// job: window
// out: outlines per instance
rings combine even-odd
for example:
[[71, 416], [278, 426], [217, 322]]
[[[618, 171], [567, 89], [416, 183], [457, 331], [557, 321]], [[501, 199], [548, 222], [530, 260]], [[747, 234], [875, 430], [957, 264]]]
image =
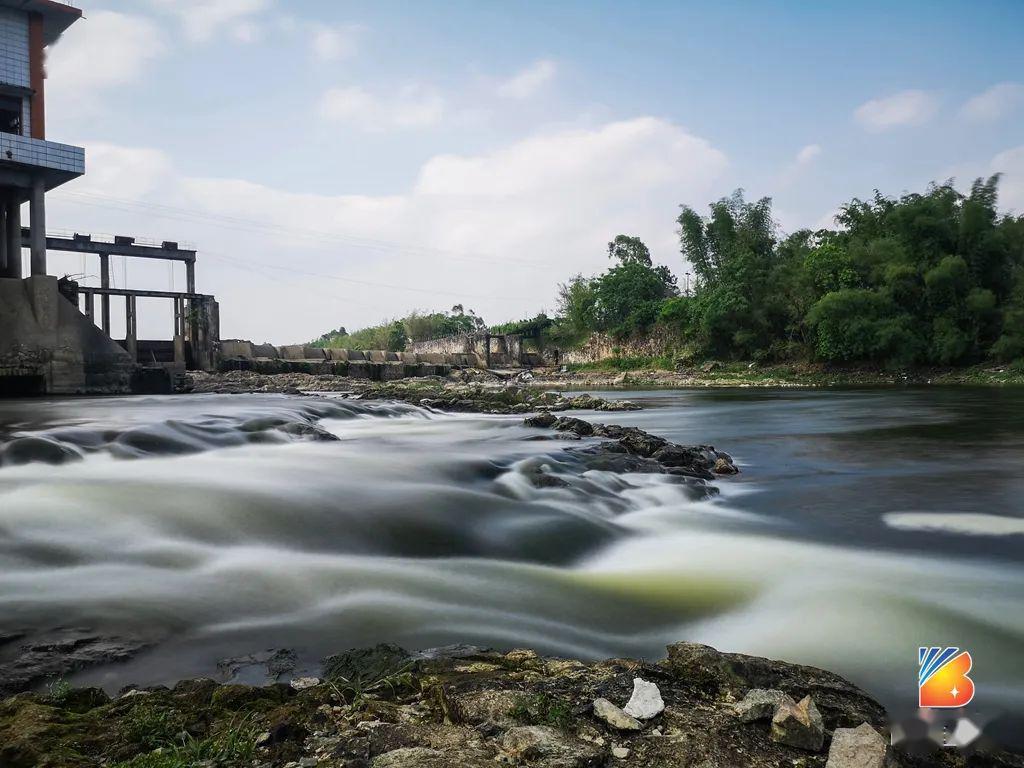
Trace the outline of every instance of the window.
[[0, 96], [0, 132], [22, 135], [22, 110], [23, 106], [21, 98], [9, 96]]

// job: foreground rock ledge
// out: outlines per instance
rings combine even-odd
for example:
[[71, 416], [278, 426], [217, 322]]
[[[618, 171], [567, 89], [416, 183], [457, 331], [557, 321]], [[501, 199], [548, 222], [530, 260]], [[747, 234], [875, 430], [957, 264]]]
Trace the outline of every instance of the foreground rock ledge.
[[[851, 729], [877, 753], [888, 741], [884, 712], [866, 693], [834, 674], [814, 668], [716, 651], [706, 646], [684, 643], [669, 646], [667, 659], [655, 664], [626, 660], [591, 662], [541, 657], [528, 649], [502, 653], [461, 646], [411, 655], [393, 645], [347, 652], [325, 659], [323, 678], [251, 688], [202, 679], [181, 682], [172, 688], [130, 689], [113, 700], [100, 690], [51, 687], [48, 693], [22, 694], [0, 702], [0, 765], [5, 768], [105, 766], [119, 768], [181, 768], [188, 766], [323, 768], [455, 768], [515, 765], [572, 768], [631, 765], [639, 768], [825, 766], [836, 729]], [[795, 702], [811, 696], [824, 724], [824, 743], [795, 747], [771, 739], [771, 723], [762, 717], [745, 722], [734, 706], [756, 687], [780, 692]], [[657, 686], [666, 708], [633, 730], [616, 728], [595, 714], [595, 700], [622, 707], [632, 695], [636, 676]], [[891, 752], [886, 758], [892, 766], [1015, 766], [1020, 758], [992, 753], [973, 763], [951, 749], [916, 758]], [[851, 750], [851, 731], [839, 730], [837, 758]]]

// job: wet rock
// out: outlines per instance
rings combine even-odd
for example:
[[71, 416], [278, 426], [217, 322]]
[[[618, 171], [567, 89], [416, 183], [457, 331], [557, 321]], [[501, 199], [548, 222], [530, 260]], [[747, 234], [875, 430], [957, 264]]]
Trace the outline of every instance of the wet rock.
[[885, 739], [866, 722], [855, 728], [838, 728], [834, 731], [826, 768], [885, 768], [887, 755], [887, 745]]
[[542, 428], [549, 428], [553, 426], [557, 420], [557, 418], [552, 412], [542, 412], [534, 416], [524, 419], [524, 424], [529, 427]]
[[743, 700], [734, 705], [734, 710], [739, 719], [743, 722], [752, 722], [765, 719], [771, 719], [780, 705], [795, 705], [794, 700], [782, 691], [766, 689], [751, 689], [746, 695]]
[[621, 709], [606, 699], [598, 698], [593, 703], [593, 711], [595, 716], [613, 728], [625, 731], [638, 731], [642, 729], [642, 724], [635, 718], [627, 714]]
[[818, 668], [741, 654], [723, 653], [711, 647], [694, 643], [678, 643], [668, 646], [668, 665], [680, 679], [693, 687], [708, 693], [728, 694], [740, 700], [751, 688], [775, 689], [783, 691], [796, 698], [811, 694], [816, 706], [832, 727], [855, 727], [864, 722], [882, 728], [887, 721], [884, 709], [864, 691], [838, 675]]
[[72, 446], [67, 445], [54, 440], [38, 436], [15, 437], [0, 448], [0, 465], [22, 465], [34, 463], [57, 465], [79, 460], [83, 458], [82, 453]]
[[30, 637], [23, 637], [21, 645], [12, 653], [6, 652], [4, 661], [0, 662], [0, 697], [24, 691], [45, 680], [56, 680], [79, 670], [95, 666], [126, 661], [147, 647], [148, 643], [140, 638], [97, 635], [84, 628], [66, 628]]
[[715, 460], [712, 472], [719, 475], [729, 475], [736, 474], [740, 471], [728, 458], [720, 457]]
[[778, 743], [810, 751], [817, 751], [821, 749], [824, 741], [824, 726], [822, 718], [811, 697], [807, 695], [796, 704], [784, 703], [777, 708], [772, 720], [771, 738]]
[[669, 443], [665, 439], [652, 435], [642, 430], [635, 428], [628, 428], [620, 439], [619, 442], [631, 452], [637, 455], [650, 458]]
[[639, 720], [648, 720], [660, 714], [666, 708], [660, 692], [657, 685], [639, 678], [634, 678], [634, 687], [630, 700], [623, 709], [624, 713]]
[[275, 682], [285, 675], [289, 674], [295, 669], [297, 658], [293, 649], [269, 649], [268, 650], [243, 656], [222, 659], [217, 662], [218, 669], [226, 681], [246, 680], [252, 682], [258, 682], [257, 678], [262, 678], [267, 682]]
[[569, 432], [578, 436], [582, 437], [591, 436], [595, 428], [591, 423], [577, 418], [565, 416], [557, 418], [553, 426], [558, 431], [565, 432]]

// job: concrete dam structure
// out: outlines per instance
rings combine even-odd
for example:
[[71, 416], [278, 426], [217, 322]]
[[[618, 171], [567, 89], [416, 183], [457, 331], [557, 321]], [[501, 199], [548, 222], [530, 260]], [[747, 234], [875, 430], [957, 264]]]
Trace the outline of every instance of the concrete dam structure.
[[[96, 394], [171, 390], [174, 379], [189, 369], [213, 370], [217, 363], [219, 311], [214, 297], [195, 292], [195, 251], [179, 248], [176, 242], [142, 243], [127, 235], [105, 238], [79, 234], [64, 236], [47, 233], [46, 193], [85, 174], [85, 149], [46, 140], [44, 51], [83, 15], [80, 9], [55, 0], [0, 0], [0, 396], [43, 394]], [[187, 288], [182, 292], [111, 288], [110, 259], [114, 257], [158, 259], [185, 265]], [[137, 330], [137, 298], [162, 298], [174, 302], [174, 327], [171, 340], [139, 340]], [[47, 274], [47, 251], [60, 251], [95, 256], [99, 262], [100, 286], [88, 287]], [[125, 337], [117, 340], [111, 338], [110, 305], [112, 298], [125, 301]], [[22, 206], [29, 204], [29, 227], [23, 227]], [[24, 263], [24, 249], [29, 251], [28, 270]]]
[[220, 343], [220, 370], [250, 370], [262, 374], [293, 373], [325, 374], [383, 381], [420, 376], [443, 376], [457, 369], [480, 369], [523, 368], [544, 363], [539, 354], [522, 352], [521, 339], [516, 334], [501, 335], [481, 332], [412, 343], [408, 351], [398, 352], [375, 350], [366, 351], [301, 345], [276, 346], [241, 340], [225, 340]]

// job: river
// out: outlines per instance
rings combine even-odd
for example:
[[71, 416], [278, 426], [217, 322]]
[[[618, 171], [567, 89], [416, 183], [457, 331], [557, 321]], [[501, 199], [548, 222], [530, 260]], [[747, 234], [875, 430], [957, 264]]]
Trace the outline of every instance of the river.
[[[72, 680], [110, 688], [213, 674], [219, 659], [280, 647], [295, 649], [302, 671], [330, 652], [389, 640], [412, 649], [456, 643], [517, 647], [588, 658], [615, 656], [660, 658], [667, 643], [683, 639], [825, 667], [853, 679], [899, 715], [915, 707], [919, 645], [954, 645], [972, 651], [979, 710], [1024, 713], [1024, 390], [923, 388], [858, 390], [724, 389], [605, 393], [643, 403], [643, 411], [576, 415], [608, 423], [636, 425], [680, 443], [709, 443], [732, 454], [743, 473], [714, 481], [718, 495], [668, 477], [587, 470], [567, 451], [579, 443], [541, 439], [517, 417], [436, 414], [406, 405], [270, 395], [52, 399], [0, 403], [0, 633], [72, 626], [147, 638], [152, 647], [129, 662], [83, 671]], [[535, 483], [539, 466], [558, 482]], [[315, 440], [317, 426], [341, 440]]]

